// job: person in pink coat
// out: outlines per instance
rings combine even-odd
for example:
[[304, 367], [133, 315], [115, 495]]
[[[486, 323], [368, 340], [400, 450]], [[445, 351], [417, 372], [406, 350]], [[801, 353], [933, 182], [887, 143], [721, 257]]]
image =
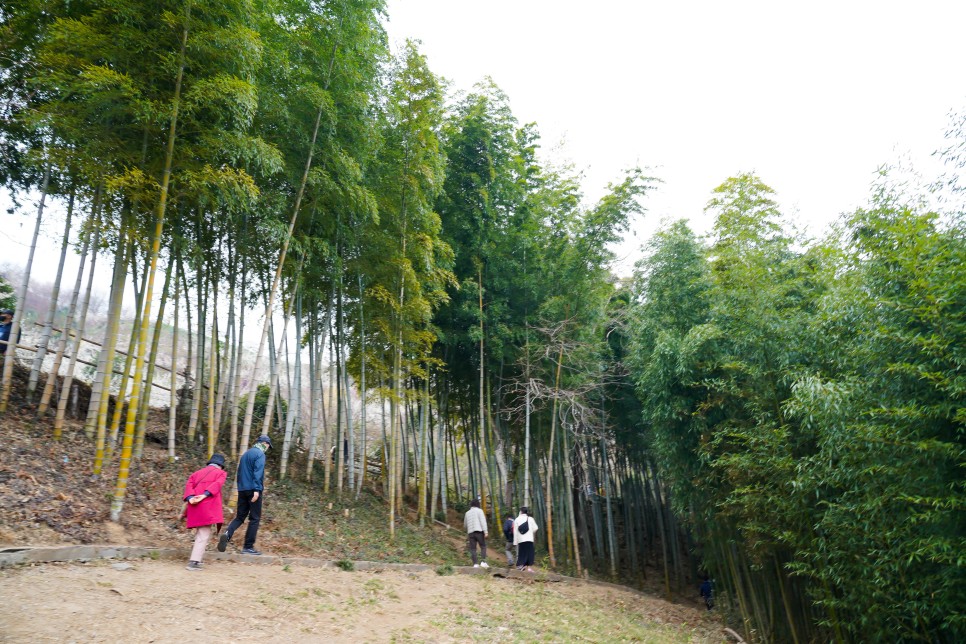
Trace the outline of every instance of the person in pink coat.
[[196, 528], [195, 539], [187, 569], [191, 571], [201, 571], [202, 561], [207, 544], [211, 536], [213, 526], [218, 530], [224, 522], [223, 511], [222, 488], [226, 480], [225, 459], [222, 454], [213, 454], [205, 467], [194, 472], [189, 478], [186, 484], [183, 499], [186, 504], [186, 513], [187, 529]]

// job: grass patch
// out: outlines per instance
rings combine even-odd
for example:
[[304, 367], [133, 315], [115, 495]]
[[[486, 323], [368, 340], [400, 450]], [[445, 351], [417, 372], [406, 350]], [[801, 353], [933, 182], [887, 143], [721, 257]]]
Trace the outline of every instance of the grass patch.
[[337, 567], [344, 571], [354, 571], [355, 567], [353, 561], [348, 559], [341, 559], [336, 562]]
[[437, 575], [445, 576], [454, 575], [455, 571], [453, 566], [449, 564], [445, 564], [437, 567], [435, 571]]
[[[695, 641], [685, 625], [655, 624], [644, 617], [644, 601], [629, 596], [604, 592], [572, 596], [566, 587], [543, 584], [519, 585], [480, 576], [472, 605], [456, 606], [444, 616], [437, 616], [429, 620], [436, 638], [478, 642], [521, 642], [525, 641], [552, 642], [586, 641], [603, 642], [646, 642], [658, 644], [676, 644]], [[526, 615], [525, 621], [506, 617]]]
[[[338, 561], [344, 559], [396, 563], [417, 563], [458, 564], [465, 556], [461, 549], [448, 539], [442, 539], [431, 524], [422, 528], [405, 520], [396, 520], [394, 539], [390, 540], [386, 502], [368, 489], [364, 489], [357, 500], [353, 493], [345, 492], [341, 500], [336, 493], [320, 494], [318, 482], [308, 483], [300, 480], [286, 479], [273, 486], [273, 492], [280, 500], [272, 505], [272, 529], [281, 539], [308, 556]], [[349, 509], [349, 518], [343, 513]], [[367, 535], [363, 540], [359, 534]], [[327, 508], [331, 501], [332, 509]]]

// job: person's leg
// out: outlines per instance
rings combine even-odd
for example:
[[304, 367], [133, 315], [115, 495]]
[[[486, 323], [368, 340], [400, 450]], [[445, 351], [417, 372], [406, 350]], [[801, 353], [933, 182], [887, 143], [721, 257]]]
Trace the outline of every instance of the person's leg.
[[518, 563], [523, 567], [528, 568], [532, 566], [534, 557], [534, 542], [523, 542], [519, 544], [519, 554]]
[[225, 532], [226, 540], [230, 540], [234, 533], [248, 517], [251, 509], [251, 498], [254, 494], [250, 491], [238, 491], [238, 505], [235, 516], [229, 524]]
[[472, 532], [467, 534], [467, 548], [468, 552], [471, 557], [473, 566], [477, 565], [476, 542], [476, 532]]
[[485, 562], [487, 558], [487, 551], [486, 538], [483, 533], [479, 533], [479, 537], [481, 548], [481, 562]]
[[505, 552], [508, 564], [508, 566], [513, 566], [516, 560], [513, 551], [514, 545], [513, 547], [512, 541], [505, 541]]
[[190, 557], [190, 560], [198, 563], [202, 562], [205, 550], [211, 534], [211, 526], [202, 526], [197, 528], [194, 542]]
[[[249, 508], [248, 525], [245, 536], [244, 549], [253, 549], [254, 547], [260, 522], [263, 497], [260, 492], [257, 500], [249, 503]], [[249, 495], [254, 495], [250, 491]]]

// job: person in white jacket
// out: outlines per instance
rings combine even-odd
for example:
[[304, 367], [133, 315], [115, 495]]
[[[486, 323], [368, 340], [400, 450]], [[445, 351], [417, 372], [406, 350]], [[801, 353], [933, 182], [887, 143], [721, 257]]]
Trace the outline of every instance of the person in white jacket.
[[518, 548], [516, 564], [519, 570], [524, 571], [534, 572], [533, 568], [535, 548], [534, 545], [534, 535], [539, 528], [537, 524], [529, 514], [529, 508], [526, 506], [521, 507], [519, 516], [514, 520], [514, 543]]
[[[486, 561], [486, 539], [488, 532], [486, 517], [480, 506], [480, 502], [477, 498], [471, 501], [471, 506], [464, 516], [464, 524], [467, 534], [468, 549], [472, 559], [474, 567], [480, 567], [487, 568], [489, 567]], [[477, 545], [480, 545], [481, 555], [480, 562], [477, 564]]]

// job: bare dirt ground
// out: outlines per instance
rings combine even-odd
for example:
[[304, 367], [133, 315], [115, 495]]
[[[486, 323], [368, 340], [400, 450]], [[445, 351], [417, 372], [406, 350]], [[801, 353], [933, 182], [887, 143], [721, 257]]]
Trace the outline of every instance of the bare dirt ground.
[[202, 572], [186, 571], [183, 562], [145, 559], [133, 562], [100, 561], [23, 566], [0, 571], [0, 642], [184, 642], [193, 640], [231, 642], [367, 642], [546, 641], [725, 642], [719, 622], [696, 608], [674, 604], [626, 590], [573, 583], [530, 582], [484, 575], [439, 575], [434, 572], [368, 572], [210, 561]]

